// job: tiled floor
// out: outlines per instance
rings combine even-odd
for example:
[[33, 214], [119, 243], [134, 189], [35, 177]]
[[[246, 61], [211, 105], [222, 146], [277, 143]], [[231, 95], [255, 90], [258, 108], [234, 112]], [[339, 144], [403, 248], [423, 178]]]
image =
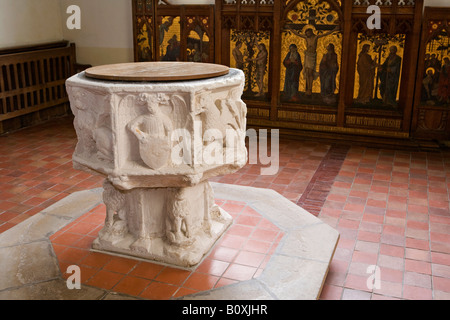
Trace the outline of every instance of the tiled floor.
[[22, 130], [12, 134], [0, 136], [0, 232], [3, 232], [61, 199], [73, 192], [102, 186], [102, 178], [72, 169], [72, 155], [76, 142], [76, 136], [70, 117], [61, 120], [55, 121], [39, 126]]
[[[237, 173], [214, 179], [214, 181], [273, 189], [306, 209], [339, 231], [341, 236], [322, 294], [321, 299], [450, 299], [450, 210], [449, 206], [450, 152], [413, 152], [333, 145], [321, 142], [281, 140], [280, 149], [280, 170], [275, 176], [260, 176], [260, 165], [247, 165]], [[71, 156], [77, 140], [69, 117], [0, 137], [0, 232], [5, 231], [74, 191], [100, 187], [103, 179], [72, 169]], [[81, 221], [65, 230], [66, 238], [60, 234], [53, 237], [55, 252], [64, 259], [86, 259], [95, 265], [85, 265], [96, 272], [84, 281], [99, 282], [107, 286], [111, 280], [118, 289], [143, 295], [149, 285], [157, 287], [163, 298], [167, 296], [167, 285], [171, 285], [172, 294], [179, 295], [213, 285], [218, 285], [233, 278], [206, 272], [191, 277], [194, 284], [182, 282], [178, 284], [155, 280], [165, 271], [139, 267], [140, 263], [132, 266], [120, 259], [110, 265], [101, 259], [91, 258], [87, 249], [104, 218], [101, 206], [89, 214], [92, 221]], [[231, 261], [218, 261], [245, 266], [240, 259], [247, 259], [244, 254], [236, 254]], [[380, 280], [369, 290], [368, 281], [374, 277]], [[252, 218], [244, 218], [242, 224], [251, 223]], [[140, 270], [148, 275], [131, 274]], [[205, 261], [215, 261], [214, 256]]]
[[[273, 224], [244, 203], [234, 201], [216, 200], [216, 203], [234, 217], [234, 223], [227, 231], [220, 241], [198, 267], [191, 271], [177, 268], [94, 252], [89, 250], [93, 241], [102, 227], [106, 216], [104, 205], [100, 205], [65, 227], [50, 237], [56, 255], [60, 265], [60, 270], [65, 270], [72, 265], [80, 266], [82, 284], [98, 287], [104, 289], [148, 299], [167, 299], [203, 291], [251, 279], [260, 275], [284, 234]], [[64, 278], [72, 275], [65, 273]]]

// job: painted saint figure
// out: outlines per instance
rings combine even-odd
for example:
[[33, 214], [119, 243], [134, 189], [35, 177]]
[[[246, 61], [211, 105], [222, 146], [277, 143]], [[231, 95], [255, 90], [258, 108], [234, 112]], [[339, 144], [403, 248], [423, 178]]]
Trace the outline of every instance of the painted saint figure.
[[386, 58], [385, 62], [381, 65], [380, 70], [379, 79], [380, 77], [380, 93], [385, 104], [396, 106], [397, 95], [402, 61], [401, 57], [397, 53], [398, 50], [396, 46], [392, 46], [389, 50], [390, 52], [389, 56]]
[[258, 96], [263, 96], [264, 94], [264, 76], [266, 72], [268, 59], [268, 53], [265, 44], [261, 43], [256, 46], [257, 47], [259, 51], [257, 55], [254, 59], [249, 59], [246, 61], [252, 61], [256, 62], [256, 81], [258, 86], [259, 92], [255, 95]]
[[297, 97], [299, 85], [300, 74], [303, 68], [301, 57], [297, 50], [297, 46], [294, 44], [289, 45], [289, 51], [284, 59], [283, 64], [286, 68], [285, 80], [284, 87], [284, 95], [286, 100], [293, 100]]
[[444, 103], [450, 103], [450, 60], [449, 56], [444, 58], [444, 63], [442, 67], [441, 72], [439, 76], [438, 89], [438, 98], [439, 102]]
[[356, 101], [359, 103], [365, 104], [369, 103], [373, 96], [374, 87], [375, 73], [377, 65], [376, 61], [373, 59], [369, 53], [370, 48], [370, 44], [364, 44], [362, 48], [357, 63], [357, 71], [359, 75], [359, 86], [358, 95]]
[[435, 82], [435, 74], [434, 69], [430, 67], [426, 71], [426, 75], [422, 81], [424, 91], [423, 91], [422, 95], [423, 100], [427, 100], [429, 101], [432, 99], [433, 95], [433, 85]]
[[237, 41], [234, 50], [233, 48], [232, 54], [235, 60], [236, 64], [236, 68], [242, 70], [244, 69], [244, 56], [240, 50], [242, 46], [242, 42], [241, 41]]
[[178, 40], [176, 35], [175, 35], [167, 42], [169, 43], [166, 50], [166, 54], [162, 57], [162, 61], [179, 61], [180, 55], [180, 44]]
[[336, 100], [334, 93], [337, 87], [336, 82], [336, 78], [339, 68], [338, 60], [334, 45], [330, 43], [327, 47], [327, 53], [323, 57], [319, 66], [319, 70], [321, 87], [321, 93], [323, 100], [326, 104], [331, 104], [337, 101]]

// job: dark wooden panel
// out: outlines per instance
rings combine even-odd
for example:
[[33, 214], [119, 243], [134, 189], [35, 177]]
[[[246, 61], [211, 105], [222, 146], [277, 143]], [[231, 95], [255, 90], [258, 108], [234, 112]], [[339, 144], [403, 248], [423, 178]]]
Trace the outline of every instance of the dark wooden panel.
[[11, 48], [7, 50], [2, 50], [3, 54], [0, 54], [0, 121], [2, 121], [18, 117], [44, 109], [67, 103], [68, 99], [65, 87], [65, 83], [66, 79], [73, 75], [76, 69], [75, 65], [75, 45], [68, 46], [66, 41], [57, 43], [45, 44], [39, 46]]

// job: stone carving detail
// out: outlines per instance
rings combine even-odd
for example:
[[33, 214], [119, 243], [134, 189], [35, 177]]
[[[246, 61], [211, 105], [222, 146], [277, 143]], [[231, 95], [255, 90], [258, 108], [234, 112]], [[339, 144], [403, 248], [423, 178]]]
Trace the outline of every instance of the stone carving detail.
[[182, 129], [187, 128], [190, 123], [190, 119], [188, 107], [183, 97], [175, 94], [170, 97], [170, 113], [173, 123], [175, 129]]
[[106, 208], [106, 216], [104, 229], [102, 230], [102, 234], [109, 235], [108, 240], [111, 240], [112, 238], [121, 236], [125, 235], [128, 231], [126, 219], [126, 198], [124, 193], [115, 188], [110, 181], [106, 180], [103, 185], [104, 190], [103, 195], [103, 200], [105, 204]]
[[111, 119], [108, 114], [104, 114], [99, 117], [99, 121], [97, 121], [97, 126], [93, 133], [93, 138], [96, 144], [97, 150], [97, 154], [98, 158], [104, 160], [109, 161], [113, 161], [113, 139], [109, 132], [112, 132], [111, 123]]
[[135, 135], [139, 142], [139, 151], [142, 159], [146, 165], [152, 169], [156, 170], [167, 165], [171, 154], [171, 143], [170, 139], [172, 130], [172, 121], [160, 111], [159, 106], [160, 98], [154, 95], [148, 94], [140, 94], [138, 101], [139, 104], [147, 107], [148, 113], [138, 117], [128, 124], [127, 128]]
[[111, 119], [110, 114], [106, 111], [109, 100], [99, 92], [95, 90], [84, 88], [68, 88], [69, 95], [71, 99], [72, 110], [75, 116], [74, 123], [74, 127], [77, 133], [78, 138], [78, 142], [75, 150], [75, 154], [79, 154], [88, 157], [110, 162], [114, 160], [113, 145], [113, 139], [111, 135]]
[[95, 142], [92, 137], [92, 131], [94, 127], [94, 120], [89, 111], [88, 104], [86, 104], [86, 99], [89, 99], [89, 96], [84, 89], [74, 88], [71, 93], [72, 99], [72, 106], [73, 112], [75, 116], [74, 123], [74, 127], [77, 133], [78, 137], [78, 142], [76, 148], [76, 152], [81, 153], [89, 153], [95, 149]]
[[168, 205], [166, 217], [166, 236], [169, 242], [172, 244], [183, 246], [189, 245], [194, 241], [191, 237], [190, 229], [189, 212], [189, 203], [186, 198], [184, 188], [174, 189], [170, 193], [169, 198], [167, 202]]
[[201, 119], [204, 124], [203, 129], [204, 132], [210, 129], [214, 129], [220, 131], [225, 138], [227, 128], [237, 131], [245, 131], [246, 123], [245, 115], [247, 111], [245, 103], [242, 100], [233, 98], [230, 96], [224, 99], [217, 99], [214, 101], [210, 92], [206, 92], [198, 97], [198, 104], [200, 107], [199, 111]]

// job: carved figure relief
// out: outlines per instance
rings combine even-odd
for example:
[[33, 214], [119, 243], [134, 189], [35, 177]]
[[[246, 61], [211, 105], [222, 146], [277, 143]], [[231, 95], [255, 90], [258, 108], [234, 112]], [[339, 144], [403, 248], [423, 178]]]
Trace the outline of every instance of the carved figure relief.
[[242, 110], [245, 105], [241, 100], [235, 100], [228, 96], [226, 99], [217, 99], [214, 101], [210, 94], [203, 94], [199, 99], [201, 108], [200, 111], [200, 116], [203, 122], [203, 133], [210, 129], [214, 129], [220, 131], [223, 137], [225, 137], [227, 128], [228, 129], [238, 130], [245, 129], [245, 122], [243, 124], [243, 119], [245, 120], [245, 114], [243, 114]]
[[92, 131], [94, 127], [94, 119], [90, 113], [89, 108], [85, 101], [85, 97], [87, 97], [87, 95], [83, 89], [74, 88], [68, 90], [73, 90], [71, 103], [74, 107], [74, 127], [78, 135], [78, 142], [76, 148], [76, 152], [81, 154], [86, 153], [90, 153], [94, 152], [95, 148], [95, 142], [92, 137], [93, 133]]
[[141, 94], [137, 100], [140, 105], [147, 107], [147, 113], [138, 117], [130, 122], [127, 126], [128, 130], [135, 135], [139, 142], [139, 150], [141, 158], [146, 165], [152, 169], [156, 170], [167, 165], [171, 154], [171, 142], [172, 122], [160, 109], [158, 96], [154, 94]]
[[191, 118], [189, 114], [188, 106], [184, 97], [180, 95], [175, 94], [170, 97], [167, 102], [169, 106], [170, 113], [174, 128], [177, 129], [183, 129], [187, 127], [191, 121]]
[[105, 228], [108, 234], [115, 236], [120, 236], [125, 235], [128, 231], [126, 217], [126, 198], [124, 193], [115, 188], [109, 180], [105, 180], [103, 187], [104, 188], [103, 197], [104, 204], [106, 205], [106, 211]]
[[174, 245], [183, 246], [189, 245], [193, 242], [193, 238], [191, 238], [191, 234], [189, 216], [190, 213], [189, 202], [186, 196], [184, 188], [173, 189], [168, 196], [166, 216], [165, 225], [166, 223], [166, 237], [169, 242]]
[[99, 117], [97, 126], [93, 133], [93, 138], [96, 143], [97, 149], [97, 154], [98, 158], [104, 160], [109, 161], [113, 161], [113, 141], [111, 123], [111, 118], [109, 114], [104, 114]]
[[77, 155], [85, 155], [91, 157], [96, 157], [100, 160], [105, 160], [111, 162], [113, 159], [111, 135], [111, 123], [110, 118], [106, 110], [107, 100], [103, 95], [92, 90], [88, 90], [83, 88], [73, 88], [73, 93], [71, 93], [71, 104], [74, 106], [73, 111], [75, 116], [74, 121], [74, 127], [77, 132], [79, 142], [77, 143], [76, 150]]

